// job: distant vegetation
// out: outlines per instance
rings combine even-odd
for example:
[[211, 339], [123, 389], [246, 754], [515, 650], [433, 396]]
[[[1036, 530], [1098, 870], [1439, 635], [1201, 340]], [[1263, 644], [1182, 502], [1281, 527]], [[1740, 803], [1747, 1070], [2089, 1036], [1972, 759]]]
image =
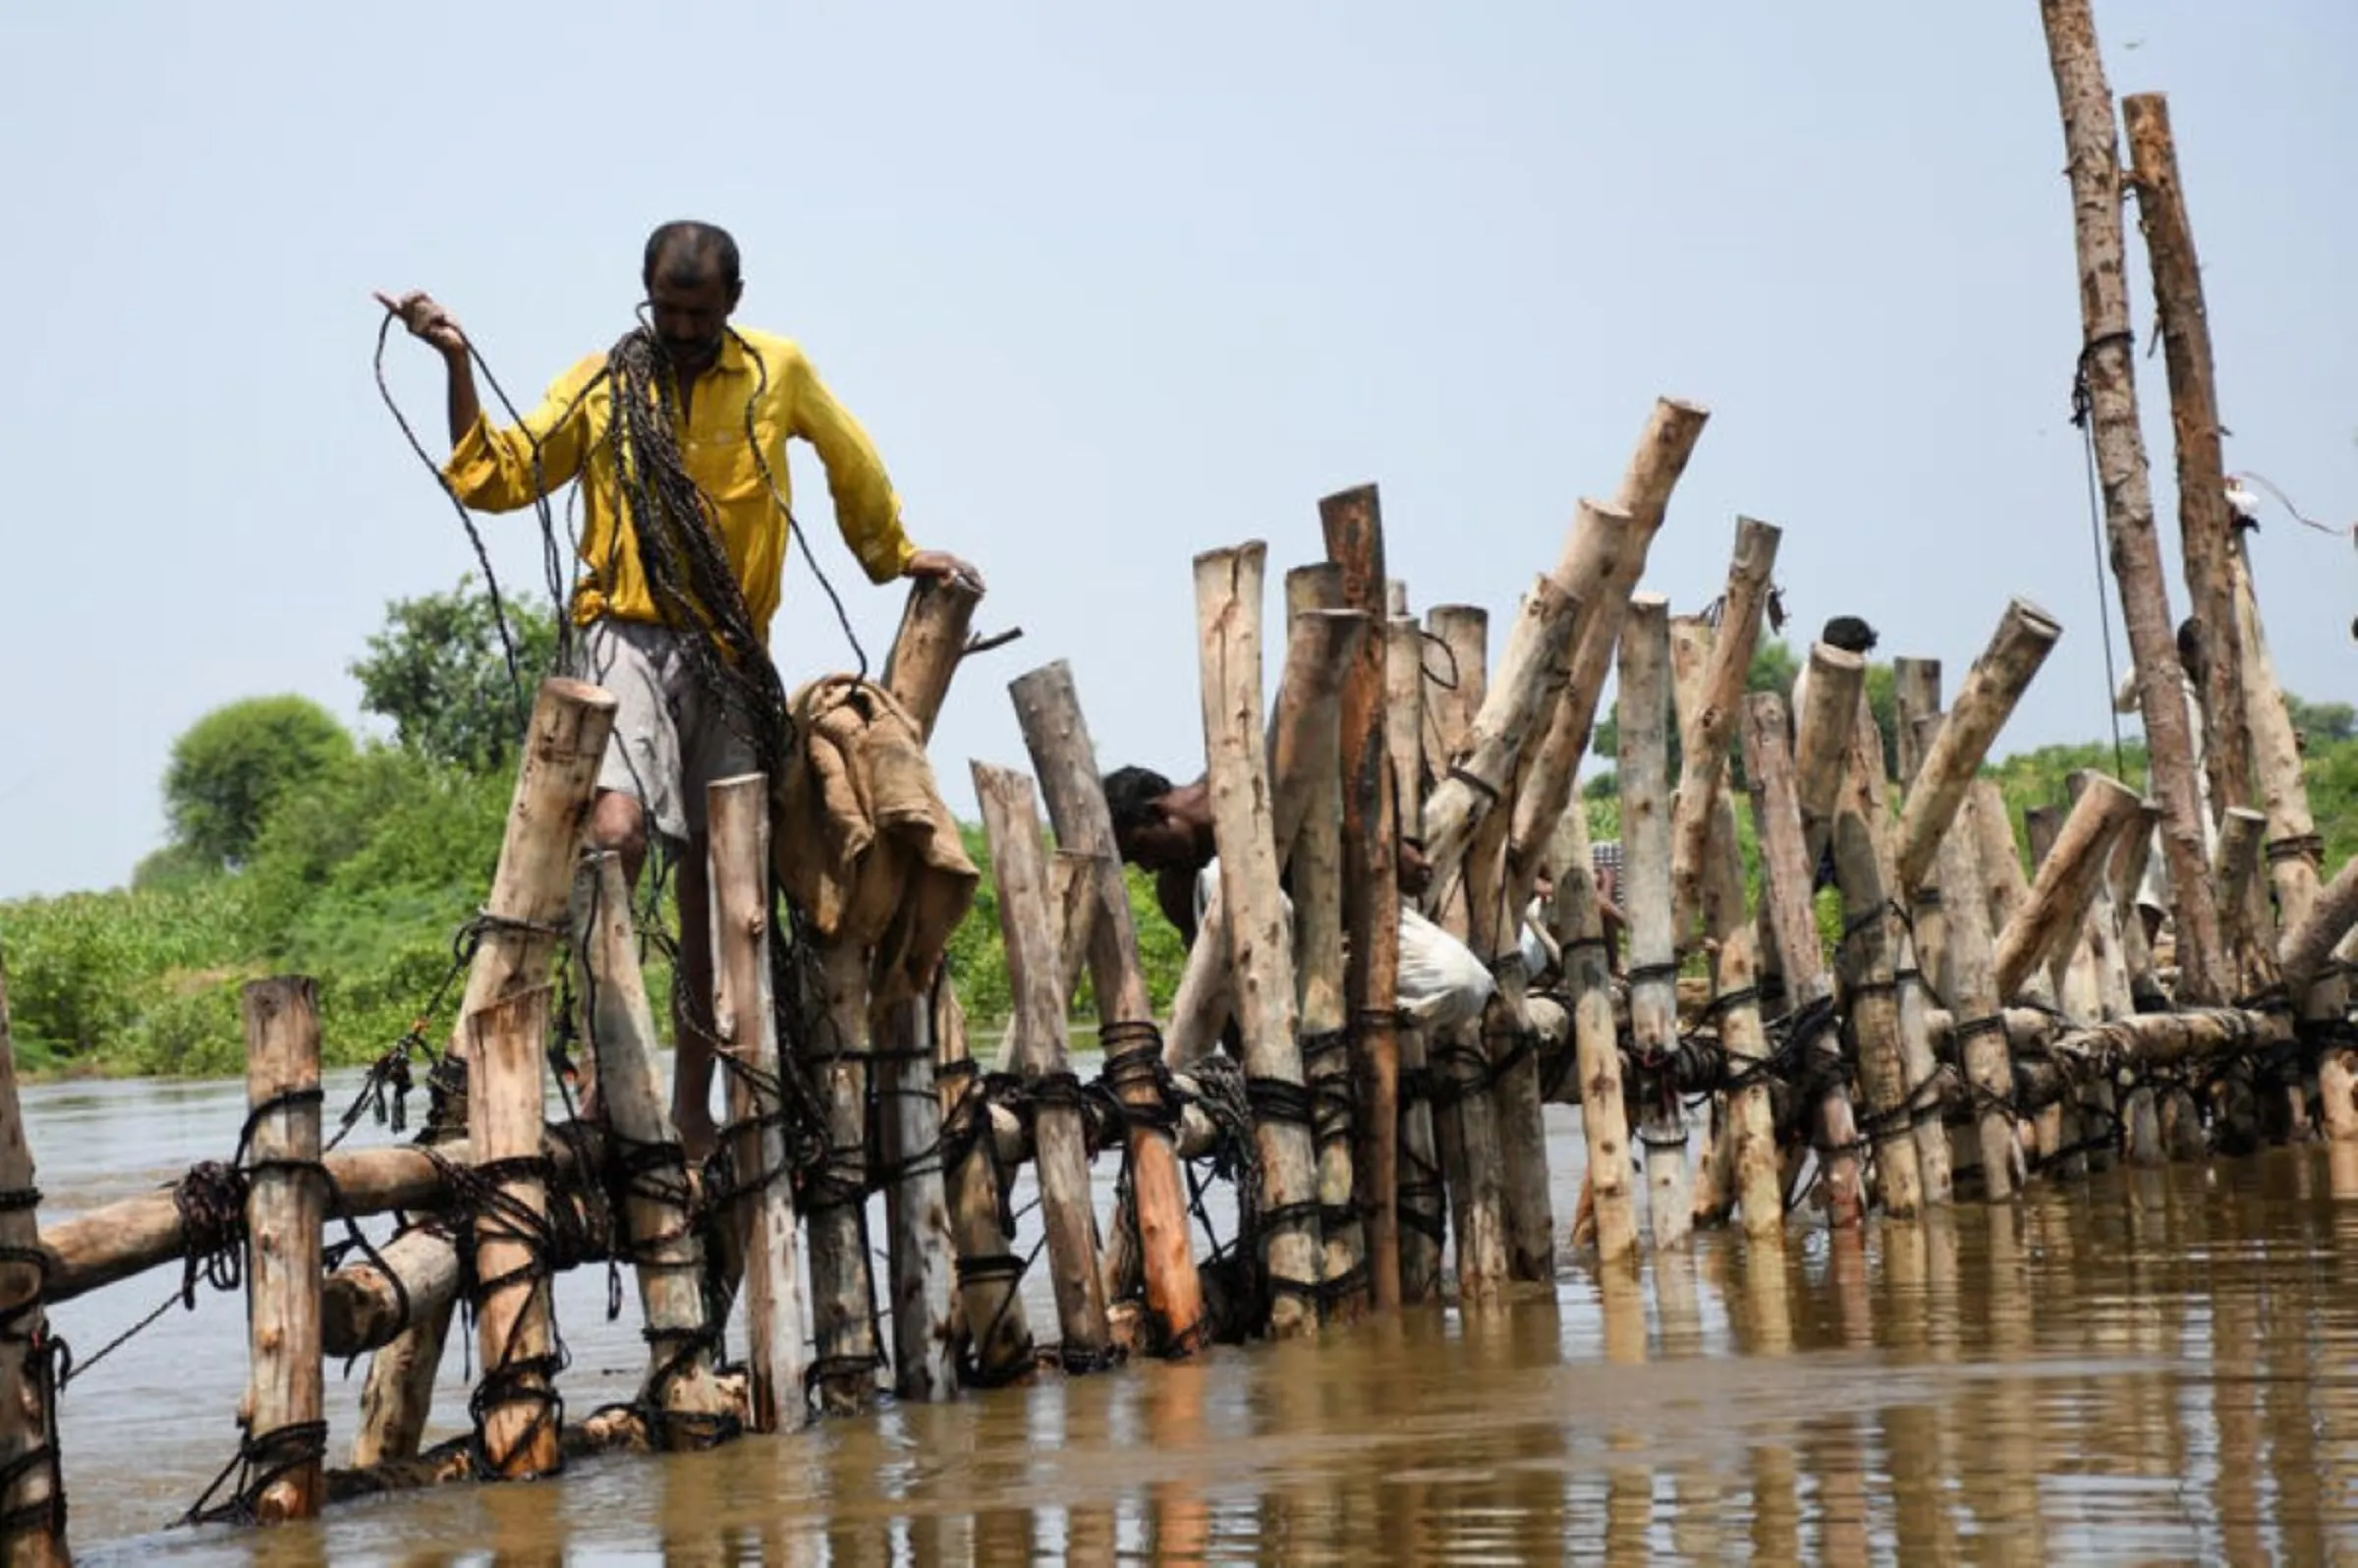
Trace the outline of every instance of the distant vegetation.
[[[453, 939], [485, 896], [513, 785], [517, 697], [487, 596], [465, 580], [453, 591], [396, 602], [352, 666], [366, 710], [391, 730], [390, 739], [358, 739], [312, 700], [274, 695], [232, 702], [198, 719], [174, 745], [161, 784], [170, 841], [137, 868], [127, 887], [0, 904], [0, 940], [18, 1051], [28, 1070], [219, 1076], [243, 1069], [238, 988], [249, 979], [291, 971], [317, 981], [330, 1062], [365, 1062], [402, 1037], [453, 969]], [[2347, 705], [2295, 702], [2295, 721], [2306, 733], [2312, 802], [2332, 865], [2358, 851], [2358, 715]], [[966, 827], [966, 847], [986, 875], [974, 911], [953, 939], [949, 964], [970, 1017], [984, 1027], [1005, 1019], [1010, 998], [982, 830]], [[2071, 769], [2114, 765], [2109, 746], [2053, 747], [2005, 758], [1991, 768], [2014, 810], [2061, 802]], [[1184, 952], [1135, 870], [1129, 880], [1150, 991], [1158, 1009], [1168, 1006]], [[554, 653], [555, 624], [546, 604], [509, 605], [527, 691]], [[1782, 643], [1768, 643], [1754, 665], [1754, 689], [1788, 690], [1796, 658]], [[1595, 836], [1613, 837], [1618, 815], [1608, 772], [1591, 780], [1588, 809]], [[1869, 690], [1889, 735], [1890, 672], [1875, 665]], [[659, 1019], [667, 1016], [669, 966], [651, 960], [647, 974]], [[421, 1022], [437, 1043], [451, 1026], [446, 1010]], [[2132, 784], [2143, 780], [2143, 752], [2132, 746], [2125, 757]], [[1738, 812], [1748, 865], [1755, 864], [1748, 813]], [[1597, 749], [1609, 759], [1614, 734], [1608, 713]]]

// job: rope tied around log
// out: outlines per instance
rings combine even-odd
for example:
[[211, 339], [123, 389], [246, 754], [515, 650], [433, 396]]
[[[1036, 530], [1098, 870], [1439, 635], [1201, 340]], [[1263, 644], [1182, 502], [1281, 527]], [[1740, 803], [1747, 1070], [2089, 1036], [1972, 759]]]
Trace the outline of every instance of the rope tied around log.
[[[506, 1272], [486, 1279], [476, 1274], [466, 1295], [471, 1325], [492, 1292], [521, 1284], [531, 1291], [540, 1290], [558, 1268], [558, 1227], [548, 1212], [535, 1212], [513, 1192], [516, 1186], [537, 1179], [546, 1193], [553, 1184], [554, 1162], [544, 1153], [485, 1161], [472, 1166], [446, 1165], [455, 1185], [465, 1188], [470, 1199], [468, 1224], [474, 1245], [465, 1250], [463, 1266], [474, 1275], [474, 1259], [486, 1239], [515, 1244], [524, 1250], [526, 1260]], [[489, 1453], [485, 1421], [492, 1408], [523, 1404], [534, 1407], [533, 1419], [518, 1431], [518, 1451], [528, 1448], [544, 1426], [562, 1429], [564, 1403], [554, 1380], [570, 1365], [570, 1355], [553, 1312], [553, 1290], [548, 1316], [549, 1351], [530, 1356], [517, 1354], [517, 1343], [528, 1315], [517, 1313], [495, 1363], [488, 1360], [469, 1398], [469, 1456], [477, 1476], [504, 1475], [509, 1457]]]
[[2313, 832], [2309, 834], [2268, 839], [2264, 847], [2265, 857], [2270, 864], [2281, 864], [2296, 860], [2307, 862], [2314, 868], [2322, 867], [2325, 853], [2325, 841], [2322, 834]]
[[[44, 1531], [61, 1541], [67, 1537], [68, 1513], [58, 1424], [58, 1394], [72, 1373], [72, 1352], [66, 1341], [43, 1322], [36, 1333], [29, 1321], [40, 1314], [53, 1267], [49, 1254], [38, 1246], [0, 1245], [0, 1262], [32, 1268], [37, 1278], [24, 1299], [0, 1311], [0, 1353], [14, 1353], [14, 1347], [23, 1347], [23, 1373], [39, 1392], [39, 1407], [46, 1412], [48, 1437], [28, 1447], [0, 1467], [0, 1498], [10, 1494], [24, 1478], [45, 1468], [49, 1480], [46, 1498], [0, 1512], [0, 1542], [31, 1530]], [[35, 1187], [0, 1191], [0, 1212], [29, 1212], [37, 1208], [43, 1194]]]

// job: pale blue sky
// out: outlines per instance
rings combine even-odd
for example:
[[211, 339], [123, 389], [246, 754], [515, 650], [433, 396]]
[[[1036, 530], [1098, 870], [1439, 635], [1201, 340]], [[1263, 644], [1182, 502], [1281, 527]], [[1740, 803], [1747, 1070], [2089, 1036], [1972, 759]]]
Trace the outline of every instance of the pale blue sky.
[[[2035, 0], [1960, 4], [1329, 4], [13, 5], [1, 17], [0, 174], [15, 239], [0, 257], [20, 370], [0, 390], [12, 479], [0, 649], [11, 724], [0, 752], [0, 896], [115, 883], [162, 834], [156, 783], [171, 739], [212, 705], [291, 690], [359, 718], [346, 665], [391, 597], [445, 588], [473, 563], [459, 525], [380, 406], [369, 371], [377, 288], [429, 287], [452, 306], [520, 399], [629, 324], [645, 232], [682, 214], [729, 225], [746, 252], [745, 322], [798, 337], [887, 455], [918, 540], [976, 558], [993, 585], [982, 621], [1027, 636], [964, 672], [935, 751], [952, 806], [969, 811], [968, 758], [1024, 762], [1004, 683], [1049, 658], [1069, 658], [1104, 758], [1188, 770], [1201, 756], [1189, 560], [1198, 549], [1263, 537], [1279, 571], [1319, 553], [1316, 499], [1358, 480], [1381, 483], [1392, 561], [1418, 606], [1471, 600], [1504, 612], [1556, 550], [1577, 496], [1609, 492], [1656, 393], [1704, 401], [1714, 416], [1654, 554], [1647, 585], [1690, 608], [1714, 594], [1739, 510], [1785, 528], [1778, 575], [1798, 627], [1851, 610], [1960, 675], [2011, 592], [2041, 600], [2068, 630], [2001, 747], [2097, 736], [2106, 724], [2080, 446], [2064, 416], [2080, 326], [2061, 140]], [[2358, 171], [2358, 11], [2341, 0], [2099, 0], [2114, 90], [2169, 92], [2210, 295], [2231, 464], [2264, 471], [2329, 522], [2358, 519], [2358, 322], [2345, 281]], [[2312, 698], [2350, 698], [2358, 558], [2272, 511], [2256, 551], [2270, 632], [2288, 684]], [[831, 529], [816, 462], [798, 449], [801, 506], [872, 651], [888, 639], [902, 593], [866, 587]], [[792, 568], [777, 641], [790, 682], [845, 658], [814, 581]], [[2140, 359], [2173, 578], [2176, 547], [2161, 361]], [[396, 390], [438, 443], [439, 366], [400, 342]], [[507, 582], [540, 578], [528, 515], [486, 521]]]

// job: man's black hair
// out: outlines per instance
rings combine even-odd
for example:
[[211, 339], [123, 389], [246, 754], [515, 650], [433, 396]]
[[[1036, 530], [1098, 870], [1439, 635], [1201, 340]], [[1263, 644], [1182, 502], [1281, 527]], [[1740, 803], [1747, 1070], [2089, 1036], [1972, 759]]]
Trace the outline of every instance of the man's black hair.
[[1133, 765], [1121, 767], [1103, 777], [1102, 785], [1117, 842], [1138, 826], [1150, 824], [1153, 818], [1155, 802], [1175, 789], [1166, 777], [1148, 768]]
[[732, 235], [717, 226], [694, 220], [673, 220], [656, 228], [646, 242], [643, 264], [643, 281], [651, 287], [659, 265], [669, 257], [674, 269], [701, 273], [708, 266], [717, 272], [723, 285], [734, 290], [741, 282], [740, 254]]
[[1836, 648], [1862, 655], [1872, 650], [1880, 640], [1873, 628], [1861, 618], [1853, 616], [1837, 616], [1826, 621], [1821, 640]]

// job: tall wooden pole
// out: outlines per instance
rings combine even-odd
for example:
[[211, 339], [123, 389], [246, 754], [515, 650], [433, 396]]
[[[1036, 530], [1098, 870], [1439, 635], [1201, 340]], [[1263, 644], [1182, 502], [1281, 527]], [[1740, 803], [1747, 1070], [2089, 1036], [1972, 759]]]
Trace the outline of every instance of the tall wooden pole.
[[[2015, 1131], [2010, 1049], [1996, 982], [1989, 888], [1991, 871], [1983, 854], [1982, 815], [1986, 802], [1995, 801], [1994, 787], [1987, 794], [1970, 792], [1964, 813], [1939, 845], [1950, 976], [1949, 997], [1956, 1021], [1956, 1053], [1964, 1080], [1975, 1092], [1973, 1113], [1987, 1201], [2008, 1202], [2020, 1191], [2022, 1152]], [[2004, 840], [2009, 857], [2013, 851], [2010, 832]]]
[[1060, 660], [1017, 679], [1010, 691], [1060, 848], [1089, 856], [1097, 912], [1088, 959], [1105, 1050], [1104, 1078], [1126, 1108], [1133, 1207], [1142, 1244], [1148, 1313], [1155, 1345], [1169, 1354], [1189, 1355], [1205, 1342], [1207, 1324], [1187, 1230], [1188, 1212], [1170, 1128], [1176, 1107], [1167, 1101], [1160, 1074], [1160, 1041], [1140, 962], [1132, 911], [1091, 740], [1068, 665]]
[[1630, 940], [1630, 1026], [1637, 1061], [1656, 1065], [1649, 1081], [1641, 1068], [1639, 1116], [1649, 1194], [1650, 1228], [1657, 1252], [1684, 1243], [1692, 1228], [1691, 1181], [1684, 1117], [1671, 1068], [1677, 1045], [1675, 931], [1672, 926], [1671, 871], [1672, 828], [1667, 758], [1669, 689], [1667, 602], [1657, 594], [1638, 594], [1631, 598], [1622, 624], [1619, 656], [1619, 774]]
[[0, 1561], [8, 1568], [64, 1568], [71, 1560], [66, 1541], [66, 1500], [58, 1462], [55, 1390], [46, 1372], [52, 1343], [43, 1309], [44, 1281], [51, 1269], [40, 1260], [34, 1164], [22, 1116], [4, 970], [0, 970], [0, 1464], [11, 1478], [0, 1489], [0, 1509], [13, 1523], [0, 1546]]
[[[1398, 1194], [1399, 1057], [1397, 1036], [1398, 915], [1396, 798], [1391, 784], [1384, 713], [1385, 639], [1365, 636], [1341, 700], [1344, 849], [1343, 900], [1348, 938], [1347, 985], [1352, 1019], [1353, 1062], [1360, 1092], [1353, 1168], [1358, 1204], [1364, 1217], [1374, 1305], [1377, 1312], [1396, 1311], [1402, 1302]], [[1342, 568], [1345, 605], [1366, 614], [1371, 627], [1389, 623], [1382, 529], [1377, 488], [1371, 484], [1327, 495], [1319, 506], [1327, 556]]]
[[262, 1524], [316, 1517], [326, 1494], [321, 1457], [325, 1436], [321, 1352], [321, 1232], [326, 1206], [325, 1175], [315, 1166], [321, 1152], [320, 1037], [313, 988], [308, 979], [284, 978], [249, 982], [241, 993], [248, 1056], [247, 1081], [254, 1169], [247, 1204], [252, 1350], [248, 1402], [250, 1442], [293, 1465], [254, 1499], [255, 1516]]
[[2193, 747], [2158, 536], [2135, 388], [2126, 280], [2117, 140], [2112, 103], [2097, 43], [2090, 0], [2041, 0], [2066, 142], [2079, 255], [2084, 346], [2080, 357], [2110, 541], [2149, 749], [2154, 794], [2162, 808], [2163, 845], [2175, 902], [2182, 1001], [2216, 1003], [2223, 997], [2218, 919], [2198, 797]]
[[546, 984], [502, 998], [469, 1017], [471, 1093], [477, 1103], [473, 1150], [503, 1198], [497, 1207], [477, 1215], [478, 1402], [481, 1449], [495, 1479], [520, 1480], [554, 1475], [562, 1465], [553, 1379], [555, 1340], [553, 1260], [545, 1251], [546, 1180], [529, 1165], [540, 1155], [544, 1132], [545, 1045], [552, 992]]
[[2204, 666], [2200, 680], [2208, 738], [2205, 759], [2214, 812], [2248, 807], [2250, 742], [2241, 670], [2242, 652], [2233, 577], [2234, 524], [2227, 500], [2212, 349], [2197, 258], [2176, 157], [2166, 99], [2160, 93], [2132, 94], [2122, 101], [2132, 159], [2131, 179], [2151, 267], [2169, 385], [2184, 574], [2198, 623]]
[[[1408, 1093], [1405, 1086], [1430, 1083], [1428, 1046], [1421, 1029], [1404, 1019], [1396, 1036], [1404, 1091], [1400, 1105], [1400, 1263], [1404, 1303], [1434, 1300], [1440, 1291], [1447, 1188], [1437, 1148], [1436, 1115], [1430, 1092]], [[1394, 615], [1386, 632], [1387, 735], [1393, 780], [1403, 820], [1421, 820], [1429, 726], [1425, 633], [1411, 616]], [[1301, 923], [1298, 937], [1308, 957], [1323, 965], [1328, 937], [1325, 914], [1313, 907], [1323, 885], [1306, 862], [1295, 870]], [[1330, 1006], [1327, 996], [1313, 996], [1314, 971], [1305, 971], [1303, 1023], [1307, 1069], [1316, 1081], [1319, 1065], [1308, 1057], [1308, 1043]], [[1332, 813], [1333, 854], [1340, 865], [1342, 822], [1338, 792]], [[1321, 1130], [1321, 1195], [1328, 1192], [1328, 1136]], [[1338, 979], [1343, 972], [1338, 903], [1332, 962]], [[1346, 999], [1338, 985], [1331, 994], [1332, 1017], [1343, 1018]], [[1326, 1237], [1330, 1264], [1337, 1260], [1336, 1229], [1330, 1222]], [[1360, 1235], [1360, 1257], [1365, 1258], [1365, 1234], [1356, 1225], [1343, 1227], [1343, 1236]], [[1486, 644], [1477, 636], [1473, 647], [1478, 655]], [[1340, 897], [1339, 875], [1333, 889]]]

